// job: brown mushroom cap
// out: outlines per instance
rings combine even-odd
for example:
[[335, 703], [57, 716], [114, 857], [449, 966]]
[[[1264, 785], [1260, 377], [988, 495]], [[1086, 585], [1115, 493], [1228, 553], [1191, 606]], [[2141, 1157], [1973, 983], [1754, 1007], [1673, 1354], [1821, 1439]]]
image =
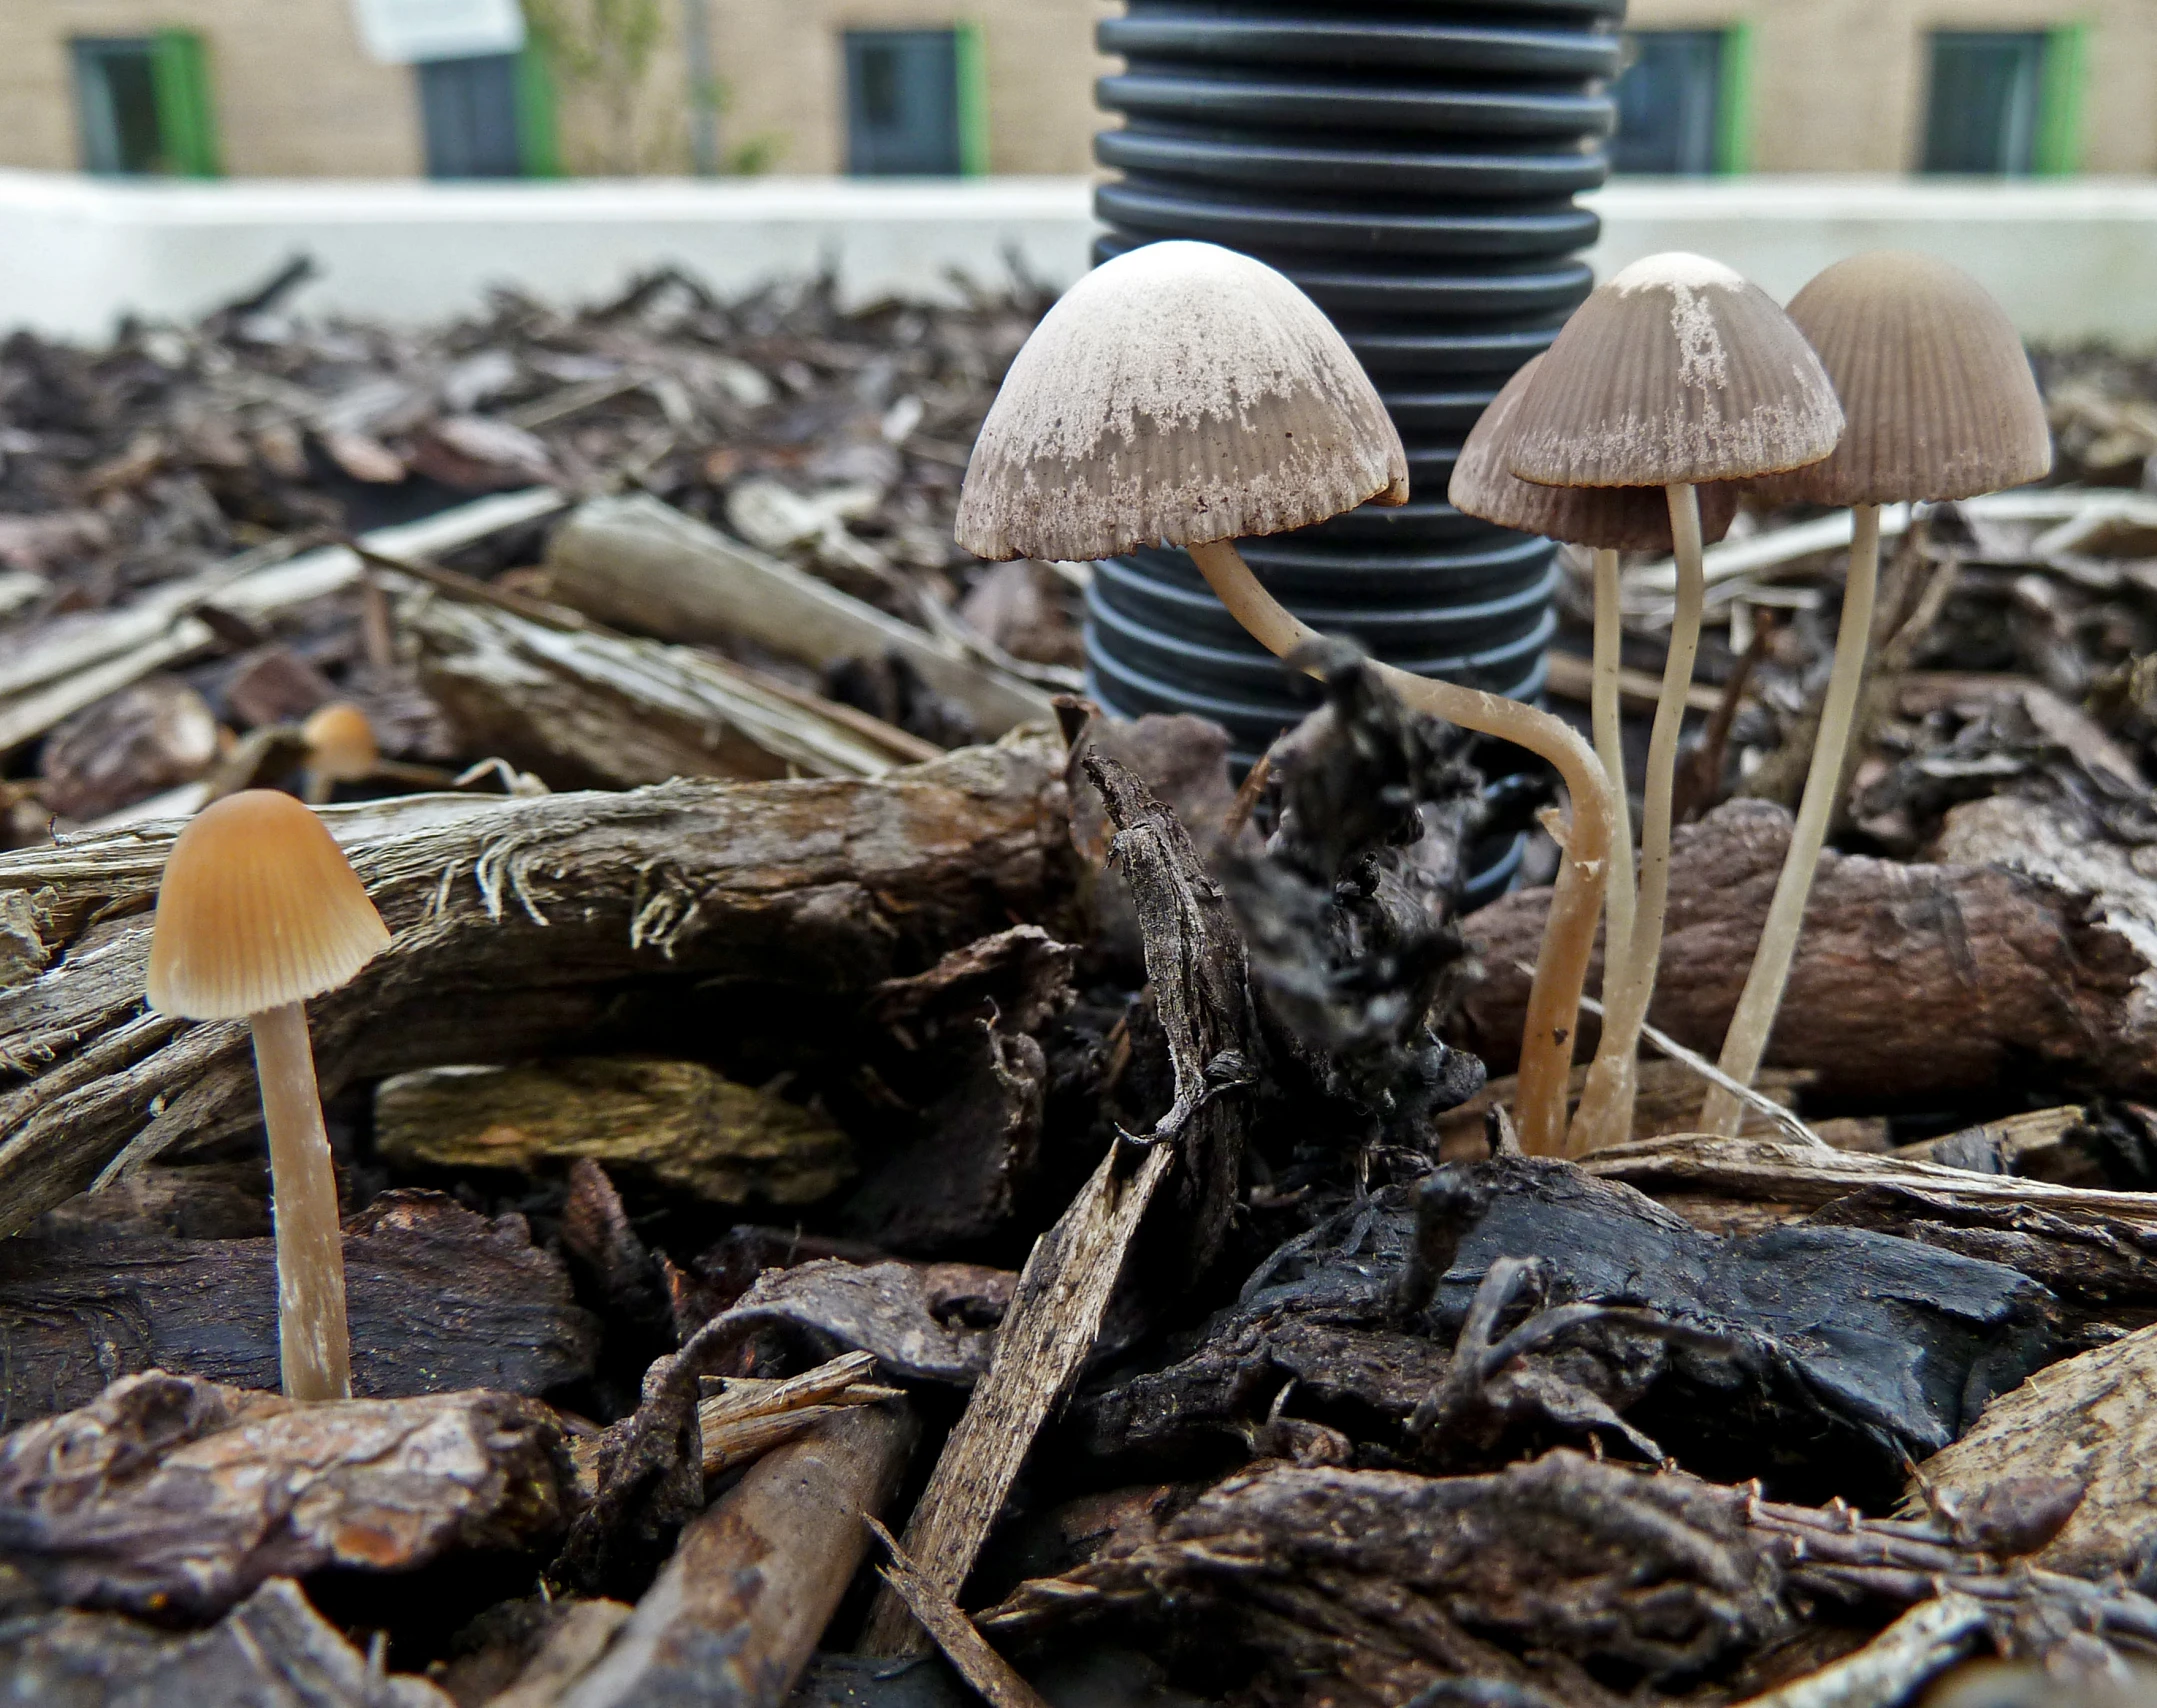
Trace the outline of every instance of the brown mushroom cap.
[[302, 726], [302, 735], [307, 745], [309, 767], [324, 777], [343, 782], [358, 782], [373, 775], [379, 762], [379, 751], [371, 722], [360, 708], [347, 702], [331, 702], [310, 715]]
[[286, 793], [249, 789], [213, 803], [186, 825], [169, 853], [159, 892], [147, 981], [150, 1006], [161, 1013], [193, 1019], [238, 1018], [297, 1002], [345, 984], [389, 942], [391, 936], [334, 839], [315, 813]]
[[1842, 506], [1962, 498], [2038, 480], [2052, 468], [2052, 445], [2044, 406], [2019, 335], [2003, 309], [1976, 281], [1943, 260], [1911, 252], [1877, 251], [1839, 261], [1809, 282], [1789, 304], [1789, 316], [1818, 352], [1840, 398], [1849, 425], [1828, 459], [1759, 486], [1765, 497]]
[[1843, 418], [1826, 372], [1804, 337], [1770, 298], [1731, 269], [1703, 257], [1675, 251], [1636, 262], [1596, 289], [1560, 332], [1520, 402], [1509, 464], [1512, 473], [1531, 482], [1561, 486], [1654, 486], [1748, 478], [1816, 463], [1834, 448]]
[[[1520, 398], [1544, 357], [1538, 354], [1511, 378], [1479, 419], [1461, 448], [1449, 483], [1448, 500], [1463, 513], [1513, 529], [1583, 546], [1618, 550], [1670, 552], [1673, 547], [1666, 487], [1565, 487], [1534, 484], [1512, 475], [1506, 465]], [[1738, 490], [1726, 483], [1708, 483], [1698, 489], [1703, 541], [1712, 543], [1726, 535], [1738, 507]]]
[[1361, 366], [1323, 313], [1289, 280], [1264, 264], [1211, 244], [1169, 240], [1111, 259], [1079, 281], [1047, 314], [1016, 357], [976, 440], [956, 519], [956, 539], [978, 558], [1100, 559], [1159, 541], [1192, 544], [1280, 532], [1312, 524], [1367, 502], [1405, 503], [1408, 473], [1401, 441]]

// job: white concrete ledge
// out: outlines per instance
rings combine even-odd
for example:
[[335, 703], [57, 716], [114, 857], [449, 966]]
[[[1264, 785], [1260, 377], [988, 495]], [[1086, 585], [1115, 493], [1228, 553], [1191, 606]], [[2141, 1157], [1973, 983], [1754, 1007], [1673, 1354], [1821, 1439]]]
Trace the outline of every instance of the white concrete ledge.
[[[865, 182], [839, 179], [656, 180], [444, 185], [420, 182], [242, 181], [167, 186], [0, 170], [0, 330], [24, 325], [54, 336], [101, 340], [121, 313], [190, 318], [250, 287], [302, 249], [314, 255], [325, 275], [295, 300], [303, 309], [411, 322], [475, 310], [490, 285], [506, 283], [559, 302], [601, 296], [652, 264], [679, 262], [726, 294], [830, 265], [846, 300], [947, 297], [954, 275], [992, 289], [1009, 278], [1009, 257], [1049, 284], [1067, 284], [1089, 264], [1091, 184], [1080, 178]], [[1786, 177], [1616, 182], [1590, 199], [1605, 222], [1593, 259], [1604, 273], [1655, 249], [1688, 248], [1718, 256], [1784, 298], [1831, 260], [1871, 247], [1912, 247], [1935, 252], [1973, 272], [2001, 298], [2027, 337], [2048, 342], [2104, 340], [2132, 350], [2157, 350], [2157, 180], [2105, 179], [2004, 183]]]

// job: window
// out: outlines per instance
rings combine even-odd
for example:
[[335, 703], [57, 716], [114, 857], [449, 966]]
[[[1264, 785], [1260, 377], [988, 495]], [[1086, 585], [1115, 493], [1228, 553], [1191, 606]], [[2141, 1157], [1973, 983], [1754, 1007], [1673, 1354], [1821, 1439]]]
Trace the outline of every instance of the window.
[[949, 30], [848, 31], [844, 38], [847, 115], [847, 169], [852, 174], [945, 176], [980, 173], [986, 168], [980, 41], [974, 29], [963, 26]]
[[1652, 30], [1629, 34], [1629, 62], [1617, 82], [1618, 128], [1611, 149], [1613, 170], [1623, 173], [1699, 174], [1740, 169], [1736, 146], [1738, 135], [1738, 74], [1745, 62], [1741, 32], [1718, 30]]
[[2043, 81], [2045, 36], [2040, 32], [1944, 31], [1933, 33], [1923, 171], [1953, 174], [2028, 174], [2035, 168]]
[[1933, 33], [1922, 171], [1982, 175], [2064, 174], [2079, 170], [2081, 115], [2087, 38], [2081, 25], [2046, 31], [1941, 31]]
[[427, 173], [432, 178], [489, 178], [522, 176], [523, 158], [519, 137], [517, 55], [506, 53], [431, 60], [414, 67], [419, 80]]
[[219, 169], [209, 96], [207, 59], [200, 38], [191, 32], [174, 30], [141, 37], [75, 39], [71, 49], [83, 169], [105, 174], [214, 176]]

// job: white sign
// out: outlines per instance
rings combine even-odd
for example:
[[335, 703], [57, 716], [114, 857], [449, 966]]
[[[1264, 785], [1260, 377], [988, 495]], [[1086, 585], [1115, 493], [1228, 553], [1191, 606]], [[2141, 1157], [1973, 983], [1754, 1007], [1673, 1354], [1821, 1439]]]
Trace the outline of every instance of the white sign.
[[516, 52], [523, 47], [527, 31], [518, 0], [351, 0], [360, 34], [369, 55], [384, 63], [405, 64], [452, 58]]

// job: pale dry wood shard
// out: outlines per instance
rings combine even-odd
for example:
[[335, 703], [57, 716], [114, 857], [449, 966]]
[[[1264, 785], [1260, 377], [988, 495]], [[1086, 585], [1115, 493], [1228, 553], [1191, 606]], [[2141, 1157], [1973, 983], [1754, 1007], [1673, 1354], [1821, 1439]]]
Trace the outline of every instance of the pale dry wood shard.
[[[1093, 1351], [1108, 1304], [1148, 1206], [1181, 1161], [1187, 1269], [1202, 1268], [1219, 1244], [1238, 1183], [1245, 1116], [1234, 1090], [1253, 1072], [1255, 1052], [1243, 950], [1222, 898], [1181, 825], [1126, 768], [1090, 752], [1084, 766], [1117, 829], [1112, 855], [1136, 907], [1158, 1014], [1173, 1067], [1173, 1104], [1140, 1145], [1122, 1139], [1113, 1147], [1064, 1214], [1029, 1254], [987, 1370], [947, 1442], [906, 1530], [905, 1549], [940, 1594], [957, 1597], [1044, 1421], [1070, 1392]], [[903, 1603], [888, 1589], [879, 1595], [862, 1642], [866, 1653], [916, 1652], [922, 1635]]]
[[762, 1458], [726, 1496], [687, 1525], [673, 1555], [597, 1664], [558, 1698], [559, 1708], [781, 1708], [868, 1549], [865, 1519], [879, 1514], [893, 1496], [917, 1432], [911, 1414], [902, 1404], [852, 1408]]
[[628, 1180], [722, 1204], [813, 1202], [839, 1187], [854, 1171], [852, 1148], [845, 1134], [817, 1111], [754, 1087], [740, 1085], [695, 1062], [618, 1058], [561, 1057], [510, 1067], [463, 1066], [429, 1069], [385, 1080], [374, 1095], [378, 1153], [400, 1167], [500, 1169], [531, 1173], [559, 1170], [576, 1158], [589, 1159]]
[[647, 495], [588, 502], [555, 531], [548, 548], [547, 567], [555, 596], [618, 627], [682, 642], [749, 641], [823, 670], [857, 659], [901, 658], [936, 693], [965, 707], [985, 735], [998, 735], [1024, 723], [1054, 720], [1049, 696], [1038, 687], [967, 656], [961, 646], [908, 625], [774, 558], [736, 542]]
[[[315, 1047], [326, 1093], [359, 1078], [454, 1062], [518, 1059], [583, 1045], [636, 994], [765, 987], [850, 1007], [885, 979], [920, 971], [946, 951], [1024, 919], [1053, 916], [1068, 882], [1060, 761], [1047, 738], [1023, 734], [869, 782], [676, 783], [627, 792], [503, 799], [421, 796], [326, 814], [396, 940], [357, 982], [312, 1005]], [[151, 904], [175, 826], [153, 826], [0, 857], [0, 916], [28, 927], [10, 959], [22, 970], [0, 989], [0, 1234], [11, 1232], [97, 1177], [125, 1148], [136, 1165], [170, 1144], [242, 1130], [260, 1117], [245, 1028], [229, 1022], [190, 1026], [142, 1011]]]
[[820, 709], [813, 695], [783, 695], [728, 661], [657, 642], [549, 627], [515, 614], [438, 596], [422, 596], [403, 607], [399, 625], [417, 643], [420, 684], [444, 711], [467, 752], [498, 754], [561, 788], [625, 788], [683, 777], [765, 780], [789, 776], [876, 778], [922, 756], [900, 731], [879, 742], [864, 732], [860, 715], [848, 720]]
[[899, 1596], [961, 1676], [993, 1708], [1048, 1708], [1042, 1697], [982, 1637], [970, 1619], [945, 1595], [926, 1580], [889, 1531], [872, 1517], [869, 1527], [889, 1557], [878, 1573]]
[[[2065, 1081], [2136, 1096], [2157, 1086], [2157, 885], [2131, 872], [2125, 851], [2086, 843], [2038, 803], [1997, 798], [1956, 810], [1949, 830], [1976, 806], [1988, 824], [2011, 818], [2023, 850], [2015, 870], [1991, 861], [2007, 857], [1997, 836], [1962, 844], [1975, 858], [1923, 865], [1828, 853], [1817, 871], [1792, 972], [1767, 1056], [1772, 1065], [1815, 1069], [1821, 1095], [1906, 1097], [1944, 1091], [1962, 1097], [2036, 1064]], [[1678, 833], [1673, 858], [1670, 921], [1651, 1019], [1680, 1043], [1709, 1054], [1720, 1046], [1761, 929], [1789, 835], [1790, 815], [1762, 802], [1733, 802]], [[1488, 974], [1466, 1003], [1464, 1044], [1501, 1069], [1515, 1054], [1528, 983], [1515, 964], [1533, 958], [1550, 892], [1519, 891], [1462, 922]]]

